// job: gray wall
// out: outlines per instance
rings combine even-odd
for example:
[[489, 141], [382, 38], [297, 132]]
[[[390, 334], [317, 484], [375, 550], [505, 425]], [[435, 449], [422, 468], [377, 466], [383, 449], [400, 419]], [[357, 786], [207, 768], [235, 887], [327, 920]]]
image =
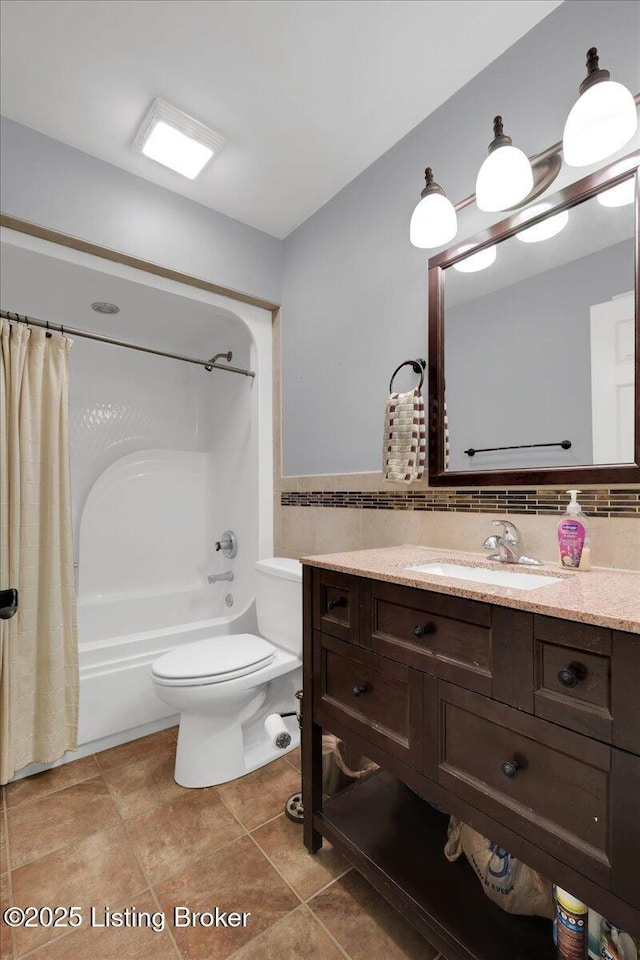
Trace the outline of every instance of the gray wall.
[[[467, 470], [592, 464], [590, 307], [633, 289], [634, 265], [634, 240], [627, 240], [477, 299], [468, 301], [446, 312], [445, 339], [446, 397], [450, 437], [450, 470]], [[464, 455], [465, 448], [552, 442], [570, 439], [573, 447], [566, 452], [556, 448], [479, 454], [472, 458]]]
[[[635, 93], [640, 89], [640, 4], [635, 0], [567, 0], [337, 195], [285, 240], [282, 328], [284, 420], [283, 424], [284, 472], [289, 475], [379, 470], [383, 406], [390, 374], [396, 365], [408, 357], [426, 356], [428, 254], [411, 247], [408, 237], [409, 219], [422, 187], [422, 171], [428, 163], [453, 202], [473, 191], [477, 171], [487, 151], [493, 115], [501, 113], [513, 142], [531, 155], [561, 138], [565, 119], [576, 98], [587, 48], [597, 44], [605, 67]], [[491, 221], [473, 206], [460, 214], [458, 239], [463, 240]], [[557, 181], [551, 191], [589, 171], [573, 171]]]
[[281, 299], [282, 241], [10, 120], [1, 118], [2, 212], [220, 284], [279, 304]]

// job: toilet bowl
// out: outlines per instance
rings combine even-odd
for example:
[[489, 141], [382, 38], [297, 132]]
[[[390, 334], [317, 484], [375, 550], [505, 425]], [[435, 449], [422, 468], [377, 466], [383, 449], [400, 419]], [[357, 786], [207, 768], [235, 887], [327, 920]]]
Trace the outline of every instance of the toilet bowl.
[[[227, 782], [271, 761], [283, 752], [272, 747], [262, 726], [268, 713], [294, 710], [294, 692], [301, 684], [302, 619], [301, 568], [298, 562], [281, 557], [256, 562], [256, 607], [260, 636], [248, 633], [213, 637], [182, 646], [162, 656], [153, 664], [151, 676], [156, 696], [181, 713], [175, 771], [175, 781], [184, 787], [205, 787]], [[291, 749], [300, 741], [298, 731], [293, 725]]]

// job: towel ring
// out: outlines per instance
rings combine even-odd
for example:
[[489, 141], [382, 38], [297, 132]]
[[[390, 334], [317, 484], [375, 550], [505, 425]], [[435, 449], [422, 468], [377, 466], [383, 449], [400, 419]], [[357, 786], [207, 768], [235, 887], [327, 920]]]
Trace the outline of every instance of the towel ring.
[[413, 370], [416, 374], [420, 374], [420, 381], [418, 386], [418, 390], [421, 390], [424, 380], [424, 371], [426, 367], [426, 360], [419, 358], [418, 359], [405, 361], [398, 366], [392, 375], [389, 386], [389, 393], [393, 393], [393, 382], [396, 376], [401, 369], [406, 366], [411, 366]]

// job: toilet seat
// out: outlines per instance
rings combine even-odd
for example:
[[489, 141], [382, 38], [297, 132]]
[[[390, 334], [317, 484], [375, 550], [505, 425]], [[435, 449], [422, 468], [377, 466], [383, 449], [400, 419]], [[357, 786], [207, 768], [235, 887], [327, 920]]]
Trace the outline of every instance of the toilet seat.
[[276, 650], [268, 641], [251, 634], [241, 634], [208, 638], [178, 647], [161, 657], [153, 664], [152, 675], [155, 682], [167, 686], [189, 686], [213, 684], [246, 676], [258, 671], [271, 663], [275, 656]]

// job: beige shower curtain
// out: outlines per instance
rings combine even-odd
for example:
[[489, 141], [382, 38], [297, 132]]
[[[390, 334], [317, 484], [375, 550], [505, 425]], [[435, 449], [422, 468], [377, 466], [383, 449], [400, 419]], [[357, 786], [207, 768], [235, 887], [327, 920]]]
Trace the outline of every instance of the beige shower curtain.
[[71, 519], [68, 424], [68, 393], [71, 340], [57, 334], [47, 337], [44, 330], [0, 320], [1, 347], [0, 370], [0, 588], [19, 588], [19, 610], [13, 619], [0, 622], [0, 783], [6, 783], [14, 773], [33, 761], [51, 762], [77, 746], [78, 684], [78, 650]]

